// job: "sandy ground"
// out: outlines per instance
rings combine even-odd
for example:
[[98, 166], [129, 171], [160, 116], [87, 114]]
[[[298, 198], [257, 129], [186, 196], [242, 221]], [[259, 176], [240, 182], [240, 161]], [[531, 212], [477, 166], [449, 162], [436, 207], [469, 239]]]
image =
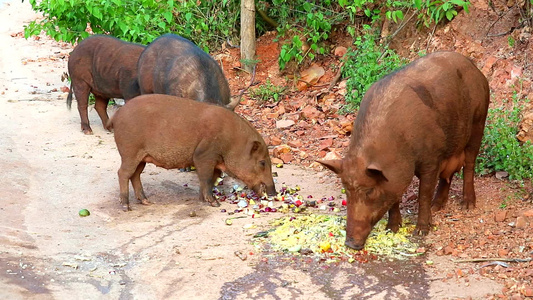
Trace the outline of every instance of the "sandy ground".
[[[44, 37], [38, 40], [10, 36], [23, 30], [21, 26], [36, 17], [27, 2], [10, 1], [0, 5], [0, 150], [2, 154], [2, 177], [0, 184], [0, 299], [297, 299], [414, 299], [468, 297], [478, 298], [501, 291], [499, 283], [473, 275], [464, 280], [440, 281], [447, 270], [444, 258], [434, 257], [436, 267], [425, 269], [423, 261], [358, 264], [346, 264], [308, 268], [297, 262], [267, 264], [250, 242], [251, 236], [279, 214], [263, 215], [259, 218], [236, 219], [231, 227], [224, 224], [227, 215], [198, 201], [198, 182], [195, 173], [183, 173], [147, 166], [142, 177], [146, 192], [154, 204], [149, 207], [134, 203], [132, 212], [122, 212], [118, 200], [117, 171], [120, 159], [111, 134], [104, 131], [94, 110], [88, 112], [95, 135], [85, 136], [80, 131], [78, 110], [67, 110], [60, 75], [66, 71], [67, 60], [61, 58], [61, 53], [68, 53], [70, 48], [51, 41]], [[291, 186], [299, 184], [306, 193], [316, 197], [329, 196], [338, 191], [337, 181], [330, 173], [309, 171], [297, 167], [286, 166], [278, 171], [278, 188], [282, 181]], [[91, 216], [83, 218], [77, 216], [81, 208], [90, 210]], [[248, 255], [244, 261], [235, 255], [236, 250]], [[221, 208], [232, 210], [236, 207], [224, 202]], [[242, 226], [252, 223], [258, 226], [248, 231]], [[193, 210], [197, 217], [189, 217]]]

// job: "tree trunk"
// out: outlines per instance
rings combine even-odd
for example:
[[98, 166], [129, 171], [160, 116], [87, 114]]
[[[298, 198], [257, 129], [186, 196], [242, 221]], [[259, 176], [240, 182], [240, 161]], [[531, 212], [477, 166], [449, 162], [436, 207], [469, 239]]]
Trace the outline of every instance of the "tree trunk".
[[255, 4], [254, 0], [241, 0], [241, 33], [240, 31], [241, 41], [240, 47], [241, 53], [241, 63], [246, 71], [250, 73], [252, 72], [255, 64], [256, 43], [255, 32]]

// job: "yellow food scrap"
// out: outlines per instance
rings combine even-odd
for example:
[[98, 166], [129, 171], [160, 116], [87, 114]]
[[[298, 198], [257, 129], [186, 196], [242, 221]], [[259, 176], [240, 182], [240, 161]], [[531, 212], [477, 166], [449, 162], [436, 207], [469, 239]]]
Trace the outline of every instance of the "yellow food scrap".
[[[328, 252], [334, 255], [346, 255], [350, 256], [359, 252], [344, 245], [346, 234], [346, 217], [335, 216], [331, 215], [319, 215], [312, 214], [308, 215], [289, 216], [274, 220], [271, 224], [276, 228], [268, 234], [268, 241], [273, 250], [295, 252], [296, 249], [308, 249], [316, 253], [321, 253]], [[416, 251], [418, 244], [410, 241], [408, 237], [414, 229], [415, 226], [411, 224], [404, 224], [396, 234], [385, 229], [386, 225], [386, 220], [381, 220], [376, 225], [366, 241], [365, 250], [374, 254], [401, 259], [405, 259], [409, 257], [418, 255]]]

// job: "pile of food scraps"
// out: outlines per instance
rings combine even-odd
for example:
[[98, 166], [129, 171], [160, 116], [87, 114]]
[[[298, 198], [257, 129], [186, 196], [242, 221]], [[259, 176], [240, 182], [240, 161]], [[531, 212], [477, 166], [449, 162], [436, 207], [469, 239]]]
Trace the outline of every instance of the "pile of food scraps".
[[262, 242], [263, 246], [268, 245], [272, 250], [293, 253], [298, 255], [303, 254], [326, 254], [331, 257], [346, 258], [351, 262], [358, 260], [356, 257], [367, 253], [381, 257], [400, 259], [404, 259], [418, 255], [417, 251], [419, 247], [417, 243], [410, 241], [409, 237], [415, 226], [411, 224], [404, 224], [396, 234], [386, 229], [386, 219], [378, 222], [367, 239], [364, 251], [358, 251], [344, 246], [346, 235], [346, 217], [318, 214], [288, 216], [274, 220], [271, 225], [275, 226], [270, 230], [256, 234], [256, 240]]

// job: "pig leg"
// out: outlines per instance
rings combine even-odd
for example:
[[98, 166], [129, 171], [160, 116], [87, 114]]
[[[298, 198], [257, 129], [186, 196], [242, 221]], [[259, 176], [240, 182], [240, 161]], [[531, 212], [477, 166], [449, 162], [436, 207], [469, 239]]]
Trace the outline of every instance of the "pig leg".
[[484, 119], [483, 122], [478, 122], [478, 124], [474, 124], [472, 131], [471, 138], [465, 149], [465, 162], [463, 168], [463, 202], [461, 203], [462, 207], [466, 209], [475, 208], [476, 204], [476, 198], [474, 186], [474, 175], [475, 163], [481, 144], [484, 128]]
[[110, 99], [109, 98], [105, 98], [101, 96], [96, 96], [95, 94], [95, 109], [97, 112], [102, 122], [105, 129], [109, 131], [111, 131], [109, 127], [107, 125], [109, 117], [108, 116], [107, 111], [107, 107]]
[[421, 172], [420, 180], [419, 193], [418, 200], [419, 198], [419, 207], [417, 224], [415, 229], [414, 234], [423, 235], [427, 235], [429, 232], [431, 220], [431, 204], [432, 196], [434, 192], [437, 181], [437, 172], [433, 170], [428, 172]]
[[[124, 211], [131, 211], [129, 203], [129, 182], [138, 168], [139, 163], [132, 162], [128, 162], [123, 160], [121, 166], [118, 171], [118, 173], [120, 192], [119, 199]], [[140, 178], [139, 181], [140, 183]]]
[[92, 130], [89, 123], [88, 114], [88, 100], [90, 91], [90, 87], [84, 82], [73, 82], [72, 84], [74, 89], [74, 93], [76, 97], [78, 110], [81, 120], [81, 129], [84, 134], [88, 135], [93, 134]]
[[214, 169], [214, 165], [210, 167], [206, 166], [201, 167], [195, 164], [197, 167], [197, 172], [200, 183], [200, 200], [209, 202], [211, 206], [215, 207], [219, 207], [220, 203], [213, 197], [213, 189], [215, 181]]
[[146, 162], [140, 162], [131, 178], [132, 185], [137, 199], [138, 199], [141, 204], [145, 205], [149, 205], [152, 203], [148, 201], [143, 189], [142, 184], [140, 178], [140, 176], [146, 165]]
[[433, 200], [431, 208], [431, 211], [434, 212], [438, 211], [444, 207], [447, 201], [449, 193], [451, 182], [453, 178], [453, 173], [452, 176], [447, 180], [442, 178], [440, 179], [438, 184], [437, 191]]
[[200, 182], [200, 200], [209, 202], [212, 206], [217, 207], [221, 205], [213, 196], [213, 189], [216, 178], [220, 175], [220, 171], [216, 167], [219, 161], [219, 156], [209, 147], [208, 142], [200, 142], [193, 155], [193, 163], [197, 170], [197, 174]]
[[401, 226], [401, 215], [399, 207], [399, 202], [397, 202], [389, 209], [388, 214], [388, 223], [385, 229], [389, 229], [393, 232], [397, 232], [398, 231], [400, 226]]

